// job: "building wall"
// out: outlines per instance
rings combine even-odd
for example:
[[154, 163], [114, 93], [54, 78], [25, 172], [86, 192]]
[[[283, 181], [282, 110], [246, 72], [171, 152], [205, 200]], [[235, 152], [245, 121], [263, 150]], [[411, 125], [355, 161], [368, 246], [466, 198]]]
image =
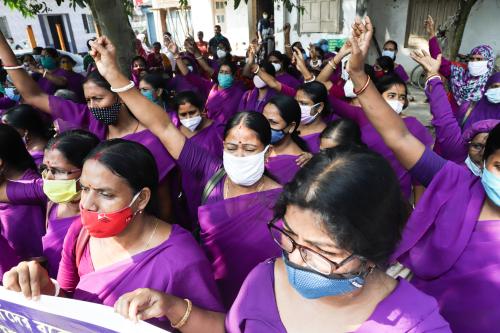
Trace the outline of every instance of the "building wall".
[[193, 28], [195, 40], [198, 31], [204, 31], [204, 40], [208, 41], [214, 34], [214, 20], [213, 9], [211, 0], [204, 0], [202, 1], [196, 0], [190, 2]]
[[[31, 25], [35, 36], [36, 40], [38, 46], [49, 46], [50, 41], [45, 42], [42, 32], [39, 17], [24, 18], [19, 11], [14, 11], [0, 2], [0, 16], [6, 16], [8, 25], [16, 44], [28, 39], [26, 29], [27, 25]], [[87, 34], [85, 31], [81, 14], [91, 14], [87, 8], [81, 8], [77, 6], [75, 11], [70, 7], [67, 2], [63, 3], [59, 8], [54, 0], [46, 0], [47, 6], [52, 10], [47, 14], [51, 15], [58, 14], [68, 14], [74, 40], [77, 52], [87, 52], [86, 40], [96, 35], [94, 34]], [[69, 30], [67, 33], [68, 42], [71, 43]]]

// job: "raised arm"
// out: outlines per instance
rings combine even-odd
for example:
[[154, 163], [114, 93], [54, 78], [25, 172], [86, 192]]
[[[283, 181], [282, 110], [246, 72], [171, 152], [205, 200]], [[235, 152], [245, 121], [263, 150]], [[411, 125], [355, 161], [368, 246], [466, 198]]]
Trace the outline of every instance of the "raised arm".
[[[173, 158], [178, 159], [185, 143], [186, 138], [175, 126], [168, 115], [162, 107], [150, 101], [145, 97], [136, 89], [132, 88], [124, 92], [120, 92], [119, 96], [136, 118], [154, 134], [158, 137]], [[107, 80], [112, 87], [119, 88], [129, 85], [129, 80], [120, 72], [116, 60], [116, 49], [105, 36], [101, 36], [92, 45], [91, 55], [94, 59], [97, 67], [102, 76]]]
[[252, 66], [255, 62], [256, 48], [256, 44], [255, 46], [254, 41], [253, 40], [249, 47], [248, 54], [245, 65], [243, 69], [243, 75], [247, 77], [252, 78], [253, 74], [251, 70]]
[[[24, 69], [15, 69], [6, 71], [12, 79], [15, 86], [23, 98], [25, 102], [42, 111], [47, 113], [51, 113], [49, 106], [49, 100], [48, 95], [41, 90], [38, 85]], [[6, 66], [17, 66], [18, 64], [16, 57], [9, 46], [3, 34], [0, 31], [0, 57], [5, 67]]]
[[[429, 37], [429, 52], [432, 58], [436, 59], [442, 52], [436, 35], [435, 24], [433, 19], [429, 14], [427, 18], [424, 22], [424, 25]], [[439, 73], [448, 78], [450, 77], [451, 73], [451, 61], [443, 57], [442, 57], [440, 66]]]
[[302, 54], [300, 50], [296, 47], [293, 49], [293, 53], [292, 62], [300, 73], [301, 73], [303, 77], [305, 82], [311, 81], [315, 79], [314, 75], [309, 71], [309, 69], [306, 64]]
[[[204, 71], [209, 74], [210, 77], [212, 77], [214, 73], [214, 71], [212, 67], [208, 65], [198, 48], [193, 38], [187, 38], [185, 41], [185, 47], [187, 51], [193, 54], [198, 64], [202, 69]], [[178, 60], [177, 63], [178, 65]]]
[[382, 137], [387, 146], [391, 149], [400, 162], [406, 169], [410, 169], [419, 161], [425, 150], [425, 146], [408, 131], [401, 117], [397, 115], [382, 97], [369, 77], [364, 71], [364, 65], [365, 61], [373, 34], [373, 27], [369, 18], [367, 15], [363, 24], [358, 17], [353, 25], [353, 35], [350, 39], [352, 46], [352, 54], [349, 60], [347, 69], [354, 84], [355, 90], [358, 94], [358, 98], [368, 119], [376, 129]]
[[290, 59], [293, 57], [293, 52], [290, 40], [290, 33], [291, 27], [289, 23], [286, 23], [283, 28], [284, 35], [285, 53]]
[[320, 73], [316, 79], [318, 81], [325, 84], [325, 83], [330, 81], [330, 78], [336, 69], [341, 63], [342, 59], [346, 56], [351, 52], [351, 45], [349, 41], [346, 42], [335, 56], [329, 60], [327, 65], [323, 67]]
[[282, 84], [278, 81], [271, 75], [262, 70], [260, 70], [260, 68], [258, 64], [252, 64], [250, 67], [251, 72], [257, 75], [265, 82], [268, 87], [277, 91], [277, 92], [281, 92], [282, 88]]

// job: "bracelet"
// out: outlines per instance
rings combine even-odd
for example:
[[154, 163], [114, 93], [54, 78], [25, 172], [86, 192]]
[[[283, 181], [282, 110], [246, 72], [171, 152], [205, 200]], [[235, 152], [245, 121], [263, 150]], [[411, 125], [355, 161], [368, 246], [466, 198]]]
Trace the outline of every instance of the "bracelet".
[[9, 70], [24, 69], [24, 65], [17, 65], [15, 66], [4, 66], [2, 67], [6, 70]]
[[316, 80], [316, 76], [314, 74], [310, 80], [305, 80], [304, 78], [304, 83], [308, 83], [312, 82]]
[[333, 64], [332, 65], [332, 60], [329, 60], [328, 63], [335, 71], [337, 67], [337, 66], [333, 60]]
[[286, 44], [285, 47], [288, 48], [292, 48], [291, 44]]
[[441, 80], [441, 76], [439, 74], [435, 74], [430, 76], [426, 79], [425, 85], [425, 89], [430, 81], [431, 80], [435, 78], [439, 78], [439, 80]]
[[59, 296], [60, 290], [60, 286], [57, 280], [56, 280], [52, 278], [50, 278], [51, 282], [54, 284], [55, 288], [55, 292], [54, 296]]
[[358, 91], [355, 90], [353, 91], [355, 95], [359, 96], [361, 94], [366, 90], [371, 80], [370, 76], [368, 74], [367, 76], [367, 80], [363, 87]]
[[192, 310], [192, 302], [187, 298], [183, 300], [187, 303], [187, 308], [183, 316], [179, 322], [175, 324], [171, 323], [172, 328], [178, 329], [184, 326], [189, 318], [190, 315]]
[[129, 81], [129, 84], [123, 87], [119, 88], [115, 88], [111, 87], [110, 90], [115, 93], [120, 93], [125, 92], [135, 87], [135, 83], [133, 81]]
[[253, 72], [256, 76], [258, 74], [260, 70], [260, 66], [257, 66], [257, 70]]
[[47, 70], [45, 69], [44, 69], [42, 77], [45, 78], [46, 74], [47, 74]]

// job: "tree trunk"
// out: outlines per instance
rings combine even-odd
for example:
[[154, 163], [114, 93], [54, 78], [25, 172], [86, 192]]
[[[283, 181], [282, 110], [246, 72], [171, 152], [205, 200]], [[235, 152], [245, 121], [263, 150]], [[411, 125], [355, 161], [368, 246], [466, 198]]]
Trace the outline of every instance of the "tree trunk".
[[92, 13], [96, 15], [96, 19], [99, 23], [102, 34], [107, 36], [116, 47], [118, 62], [121, 70], [126, 76], [130, 76], [130, 66], [132, 58], [136, 56], [135, 35], [131, 27], [127, 13], [122, 0], [88, 0]]
[[446, 32], [446, 36], [448, 37], [448, 41], [446, 50], [445, 54], [453, 61], [455, 60], [459, 52], [462, 41], [463, 35], [468, 18], [471, 10], [477, 0], [460, 0], [459, 6], [454, 16], [454, 19], [450, 27]]

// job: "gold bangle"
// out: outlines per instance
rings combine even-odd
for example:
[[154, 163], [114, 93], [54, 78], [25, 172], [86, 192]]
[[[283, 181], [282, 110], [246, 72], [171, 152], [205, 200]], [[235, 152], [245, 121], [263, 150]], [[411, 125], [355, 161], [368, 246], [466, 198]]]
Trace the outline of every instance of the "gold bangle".
[[367, 76], [367, 80], [363, 87], [358, 91], [353, 91], [355, 95], [359, 96], [360, 95], [366, 90], [371, 80], [370, 76], [368, 74]]
[[183, 316], [179, 322], [175, 324], [171, 323], [172, 328], [179, 329], [185, 325], [188, 320], [192, 310], [192, 302], [188, 299], [184, 299], [184, 300], [187, 304], [187, 308]]

